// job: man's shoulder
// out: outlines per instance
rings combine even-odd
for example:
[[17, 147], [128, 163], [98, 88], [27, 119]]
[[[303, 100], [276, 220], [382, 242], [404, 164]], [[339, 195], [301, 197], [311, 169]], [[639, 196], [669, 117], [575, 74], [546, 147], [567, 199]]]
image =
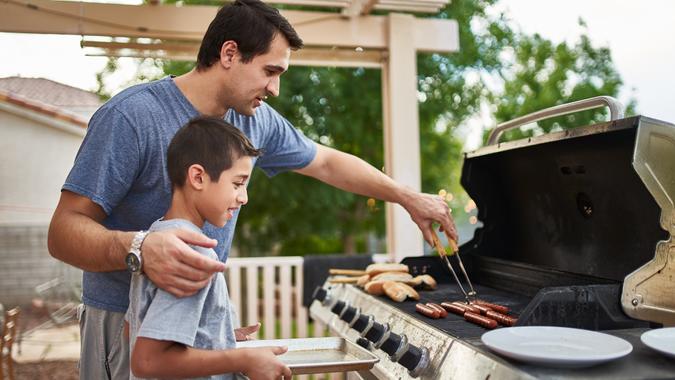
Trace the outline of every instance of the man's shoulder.
[[162, 100], [158, 97], [158, 89], [166, 87], [168, 83], [169, 78], [166, 78], [158, 80], [134, 85], [121, 91], [104, 104], [99, 111], [106, 111], [115, 110], [124, 114], [131, 114], [137, 110], [147, 112], [149, 107], [156, 105], [160, 105]]

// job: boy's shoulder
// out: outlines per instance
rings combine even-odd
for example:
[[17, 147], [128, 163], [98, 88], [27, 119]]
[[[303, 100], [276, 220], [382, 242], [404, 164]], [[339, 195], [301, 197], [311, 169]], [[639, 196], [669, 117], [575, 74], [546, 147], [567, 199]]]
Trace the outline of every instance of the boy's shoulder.
[[[206, 233], [203, 230], [191, 222], [185, 219], [175, 218], [177, 219], [169, 219], [167, 220], [162, 218], [156, 221], [152, 224], [148, 230], [149, 232], [166, 230], [173, 229], [185, 229], [204, 234]], [[194, 250], [204, 255], [214, 259], [218, 259], [216, 252], [212, 249], [194, 245], [190, 245]]]

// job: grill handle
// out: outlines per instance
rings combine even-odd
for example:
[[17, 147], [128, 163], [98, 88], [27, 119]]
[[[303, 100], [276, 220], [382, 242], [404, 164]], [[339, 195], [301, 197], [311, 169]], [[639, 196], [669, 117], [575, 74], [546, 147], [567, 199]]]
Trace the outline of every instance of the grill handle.
[[490, 133], [488, 140], [487, 145], [491, 145], [496, 144], [501, 136], [505, 131], [531, 123], [554, 117], [565, 115], [572, 113], [607, 106], [610, 111], [610, 121], [623, 118], [624, 110], [623, 104], [613, 97], [607, 96], [599, 96], [591, 98], [560, 105], [540, 110], [500, 124]]

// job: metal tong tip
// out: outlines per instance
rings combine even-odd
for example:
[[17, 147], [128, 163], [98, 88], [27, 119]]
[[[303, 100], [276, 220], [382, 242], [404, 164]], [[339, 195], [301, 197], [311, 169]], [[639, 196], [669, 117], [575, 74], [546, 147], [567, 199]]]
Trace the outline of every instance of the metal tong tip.
[[432, 228], [432, 236], [435, 247], [439, 254], [445, 262], [450, 271], [468, 303], [476, 299], [477, 293], [474, 289], [459, 254], [459, 250], [455, 241], [451, 237], [446, 235], [454, 253], [457, 257], [460, 269], [470, 288], [470, 292], [466, 292], [453, 267], [451, 264], [446, 251], [439, 239], [434, 230]]

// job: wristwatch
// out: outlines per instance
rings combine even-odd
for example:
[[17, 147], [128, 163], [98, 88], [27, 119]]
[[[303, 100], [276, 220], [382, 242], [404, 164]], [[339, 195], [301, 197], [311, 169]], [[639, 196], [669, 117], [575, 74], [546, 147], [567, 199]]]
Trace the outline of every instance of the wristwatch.
[[141, 247], [145, 238], [149, 231], [140, 231], [135, 234], [130, 247], [128, 255], [127, 255], [125, 260], [128, 271], [134, 274], [138, 274], [142, 272], [142, 266]]

